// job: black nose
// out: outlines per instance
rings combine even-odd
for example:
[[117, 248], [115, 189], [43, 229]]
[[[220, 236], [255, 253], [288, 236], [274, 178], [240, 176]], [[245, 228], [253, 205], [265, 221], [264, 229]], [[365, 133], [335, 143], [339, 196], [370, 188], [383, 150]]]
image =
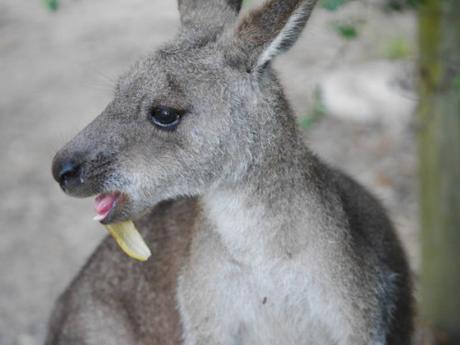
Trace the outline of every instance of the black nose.
[[53, 165], [53, 175], [55, 179], [60, 185], [64, 190], [71, 185], [76, 185], [81, 183], [81, 172], [80, 165], [74, 161], [70, 160], [60, 162], [56, 162]]

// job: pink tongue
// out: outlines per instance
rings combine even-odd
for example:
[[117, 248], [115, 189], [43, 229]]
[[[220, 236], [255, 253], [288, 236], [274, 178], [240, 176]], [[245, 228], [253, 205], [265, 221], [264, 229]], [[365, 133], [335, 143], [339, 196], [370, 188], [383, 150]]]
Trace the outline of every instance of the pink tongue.
[[104, 215], [108, 214], [114, 205], [114, 201], [115, 202], [117, 197], [116, 193], [113, 193], [109, 194], [105, 194], [97, 196], [95, 200], [95, 209], [97, 214], [100, 215]]

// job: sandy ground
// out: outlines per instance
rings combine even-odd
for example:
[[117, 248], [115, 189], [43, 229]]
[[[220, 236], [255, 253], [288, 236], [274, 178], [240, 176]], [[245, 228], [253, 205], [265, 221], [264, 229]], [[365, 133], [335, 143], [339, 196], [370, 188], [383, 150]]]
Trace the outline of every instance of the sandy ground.
[[[52, 180], [50, 172], [51, 160], [55, 151], [104, 108], [110, 99], [112, 88], [118, 74], [123, 71], [137, 58], [174, 35], [178, 24], [175, 1], [153, 0], [66, 0], [58, 12], [50, 13], [44, 10], [40, 1], [0, 0], [0, 195], [0, 345], [39, 345], [44, 337], [47, 319], [54, 300], [82, 265], [104, 234], [103, 228], [92, 221], [92, 200], [77, 200], [66, 197]], [[306, 132], [306, 138], [314, 150], [332, 164], [342, 167], [379, 195], [389, 209], [408, 248], [413, 265], [417, 268], [417, 215], [415, 185], [415, 150], [410, 125], [397, 131], [378, 122], [357, 123], [326, 116]], [[294, 107], [299, 115], [307, 114], [311, 106], [314, 87], [324, 73], [337, 66], [355, 65], [381, 57], [380, 42], [387, 37], [401, 33], [412, 40], [414, 23], [410, 15], [387, 16], [374, 8], [353, 5], [335, 15], [319, 9], [313, 17], [311, 24], [298, 45], [277, 63]], [[331, 22], [342, 16], [357, 16], [364, 17], [367, 28], [357, 41], [345, 43], [331, 28]]]

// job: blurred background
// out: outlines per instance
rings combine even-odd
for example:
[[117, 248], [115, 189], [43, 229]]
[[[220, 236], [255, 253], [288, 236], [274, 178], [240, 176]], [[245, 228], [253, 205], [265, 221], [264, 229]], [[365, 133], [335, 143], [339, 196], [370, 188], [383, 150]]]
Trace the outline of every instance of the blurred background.
[[[176, 1], [156, 0], [30, 0], [0, 0], [0, 329], [0, 345], [34, 345], [43, 342], [48, 318], [54, 301], [67, 285], [105, 234], [104, 228], [93, 221], [92, 200], [79, 200], [66, 197], [52, 180], [50, 168], [54, 153], [100, 112], [109, 101], [118, 75], [137, 59], [174, 36], [179, 24]], [[299, 42], [290, 52], [277, 60], [275, 64], [295, 110], [306, 140], [312, 149], [332, 165], [340, 167], [372, 190], [383, 202], [389, 211], [407, 250], [418, 286], [422, 263], [419, 252], [421, 233], [430, 234], [430, 228], [439, 228], [434, 221], [423, 227], [426, 232], [419, 231], [419, 195], [439, 195], [434, 192], [418, 193], [418, 171], [417, 140], [422, 148], [431, 147], [436, 131], [425, 137], [416, 113], [430, 114], [434, 111], [443, 112], [444, 108], [431, 109], [431, 104], [446, 104], [427, 97], [433, 83], [437, 83], [443, 67], [427, 68], [420, 83], [420, 46], [430, 50], [431, 44], [417, 38], [418, 24], [423, 22], [423, 10], [417, 9], [416, 0], [321, 0]], [[460, 18], [460, 6], [452, 5], [451, 10], [429, 8], [425, 20], [453, 11]], [[447, 188], [453, 209], [460, 213], [455, 178]], [[460, 78], [456, 77], [460, 60], [455, 58], [449, 73], [460, 90]], [[458, 255], [445, 277], [458, 276]], [[426, 35], [437, 43], [441, 36], [431, 37], [436, 30], [434, 19]], [[460, 45], [460, 26], [457, 22], [457, 31], [448, 38]], [[450, 165], [459, 167], [457, 158], [440, 155]], [[431, 102], [418, 107], [421, 91]], [[447, 126], [458, 134], [458, 123], [454, 118]], [[456, 133], [447, 144], [455, 154]], [[441, 235], [439, 240], [453, 245], [452, 237]], [[421, 155], [421, 161], [438, 167], [436, 162]], [[261, 1], [245, 1], [245, 10]], [[430, 172], [424, 175], [431, 182], [436, 172]], [[432, 277], [438, 288], [444, 286], [437, 277]], [[457, 326], [450, 316], [447, 329]], [[450, 301], [450, 305], [460, 311], [459, 303]], [[427, 0], [431, 7], [442, 1]], [[427, 301], [434, 287], [427, 290]], [[428, 245], [426, 252], [434, 253]], [[450, 102], [459, 110], [458, 103]], [[459, 285], [448, 285], [457, 290]]]

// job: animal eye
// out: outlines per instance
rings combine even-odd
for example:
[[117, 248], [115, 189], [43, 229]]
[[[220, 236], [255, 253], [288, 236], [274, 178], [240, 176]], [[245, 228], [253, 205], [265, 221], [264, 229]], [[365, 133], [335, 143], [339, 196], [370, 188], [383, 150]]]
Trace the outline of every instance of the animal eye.
[[160, 106], [158, 107], [154, 107], [150, 109], [148, 116], [150, 121], [157, 127], [161, 129], [170, 130], [174, 130], [179, 123], [184, 112], [183, 111], [167, 107]]

